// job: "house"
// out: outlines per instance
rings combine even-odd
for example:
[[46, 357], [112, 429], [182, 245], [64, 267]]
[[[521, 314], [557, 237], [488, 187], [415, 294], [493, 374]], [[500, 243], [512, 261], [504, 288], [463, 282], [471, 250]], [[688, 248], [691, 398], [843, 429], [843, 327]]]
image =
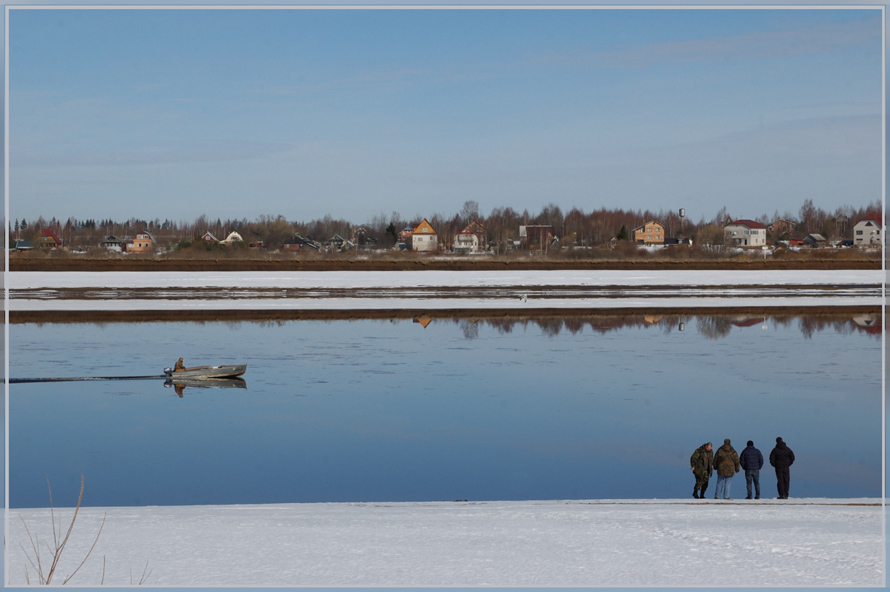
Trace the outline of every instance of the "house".
[[412, 249], [421, 252], [433, 252], [438, 250], [438, 235], [428, 221], [424, 218], [418, 225], [414, 227], [412, 238]]
[[110, 251], [112, 251], [120, 253], [124, 251], [127, 240], [126, 238], [119, 238], [113, 235], [109, 235], [101, 242], [99, 244], [100, 247], [103, 247]]
[[473, 222], [455, 236], [453, 246], [455, 252], [468, 253], [474, 253], [484, 250], [485, 246], [485, 228], [478, 222]]
[[377, 240], [369, 234], [367, 230], [363, 227], [358, 227], [353, 233], [352, 242], [358, 250], [365, 250], [373, 248], [377, 246]]
[[329, 250], [347, 251], [355, 248], [355, 244], [351, 241], [338, 234], [334, 234], [325, 244]]
[[724, 227], [724, 233], [726, 244], [738, 247], [766, 247], [767, 227], [760, 223], [750, 220], [742, 219], [727, 223]]
[[655, 221], [650, 221], [632, 230], [633, 242], [640, 244], [653, 245], [664, 244], [665, 238], [665, 230], [663, 225]]
[[819, 234], [810, 234], [803, 239], [803, 244], [810, 247], [820, 247], [825, 246], [826, 242], [826, 238]]
[[123, 247], [126, 252], [131, 253], [136, 253], [151, 252], [155, 243], [153, 236], [149, 233], [137, 233], [135, 238], [131, 239], [125, 239]]
[[15, 245], [14, 250], [19, 251], [32, 250], [38, 247], [36, 242], [23, 239], [15, 239]]
[[62, 240], [53, 232], [51, 228], [45, 228], [41, 233], [37, 241], [38, 248], [43, 249], [53, 249], [62, 247]]
[[310, 239], [296, 233], [292, 237], [283, 243], [282, 248], [285, 251], [300, 251], [304, 249], [313, 249], [317, 252], [321, 246]]
[[796, 223], [782, 219], [778, 219], [768, 227], [768, 231], [772, 234], [775, 240], [779, 240], [791, 238], [796, 229]]
[[538, 250], [547, 251], [556, 238], [552, 225], [527, 225], [519, 227], [519, 234], [521, 243], [530, 250]]
[[228, 246], [232, 245], [232, 244], [237, 242], [242, 244], [244, 241], [242, 237], [238, 232], [232, 231], [227, 236], [224, 240], [220, 241]]
[[201, 237], [203, 241], [215, 243], [219, 242], [219, 239], [214, 236], [211, 232], [207, 231]]
[[881, 234], [883, 226], [883, 218], [881, 214], [877, 213], [873, 213], [866, 216], [855, 225], [853, 229], [853, 238], [855, 246], [878, 244], [882, 244]]
[[409, 243], [413, 234], [414, 230], [414, 226], [406, 226], [403, 230], [399, 232], [398, 237], [398, 242]]

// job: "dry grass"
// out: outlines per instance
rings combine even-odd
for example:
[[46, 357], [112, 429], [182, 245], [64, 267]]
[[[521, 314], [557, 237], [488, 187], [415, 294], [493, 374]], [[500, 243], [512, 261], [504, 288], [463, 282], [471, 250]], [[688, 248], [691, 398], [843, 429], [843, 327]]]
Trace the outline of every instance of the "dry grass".
[[[81, 474], [81, 484], [77, 504], [73, 515], [63, 538], [60, 538], [62, 534], [62, 523], [60, 518], [57, 526], [52, 499], [52, 492], [48, 477], [47, 482], [49, 493], [53, 538], [52, 546], [46, 545], [52, 560], [44, 573], [44, 557], [41, 552], [41, 542], [37, 536], [33, 535], [22, 517], [20, 516], [31, 545], [31, 553], [22, 546], [29, 563], [35, 571], [38, 578], [38, 583], [42, 585], [50, 585], [55, 575], [61, 558], [72, 533], [78, 514], [81, 505], [84, 488], [84, 478]], [[105, 515], [103, 519], [92, 545], [74, 571], [63, 579], [62, 584], [67, 584], [86, 562], [96, 545], [105, 523]], [[30, 576], [26, 566], [25, 571], [26, 583], [31, 584]], [[104, 583], [105, 563], [105, 558], [103, 557], [102, 583]]]

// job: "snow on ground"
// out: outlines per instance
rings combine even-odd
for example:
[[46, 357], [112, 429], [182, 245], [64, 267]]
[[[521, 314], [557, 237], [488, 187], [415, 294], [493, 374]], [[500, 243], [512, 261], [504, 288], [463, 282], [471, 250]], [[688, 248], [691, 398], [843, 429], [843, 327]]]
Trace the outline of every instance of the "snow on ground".
[[[886, 586], [884, 507], [878, 499], [808, 499], [739, 501], [690, 500], [641, 500], [341, 503], [214, 506], [82, 508], [58, 574], [69, 574], [89, 549], [104, 514], [108, 517], [93, 554], [70, 584], [90, 587], [101, 582], [104, 556], [106, 585], [138, 584], [146, 567], [151, 572], [145, 583], [154, 586], [602, 586], [797, 586]], [[23, 523], [43, 540], [51, 540], [49, 509], [12, 509], [8, 514], [6, 585], [23, 586], [26, 570], [35, 578], [26, 556], [30, 547]], [[55, 509], [65, 527], [73, 509]]]
[[580, 286], [765, 285], [874, 285], [883, 283], [885, 275], [882, 270], [776, 270], [756, 271], [644, 270], [632, 271], [610, 270], [515, 270], [511, 271], [343, 271], [321, 272], [176, 272], [154, 273], [130, 272], [8, 272], [9, 289], [109, 287], [114, 288], [233, 287], [240, 286], [258, 288], [330, 288], [334, 289], [384, 287], [398, 288], [427, 287], [490, 287], [523, 285], [534, 286]]
[[[272, 272], [139, 273], [133, 272], [63, 272], [55, 273], [17, 272], [9, 274], [10, 311], [57, 310], [284, 310], [501, 309], [532, 310], [536, 309], [718, 307], [823, 306], [880, 306], [883, 302], [880, 286], [884, 283], [884, 271], [561, 271], [537, 271]], [[56, 299], [49, 291], [98, 287], [107, 290], [156, 289], [162, 296], [149, 299], [116, 299], [116, 293], [98, 300]], [[206, 299], [200, 298], [163, 297], [163, 290], [210, 289], [281, 290], [280, 298], [258, 293], [251, 297]], [[306, 296], [286, 290], [350, 290], [353, 294]], [[439, 294], [411, 292], [418, 289], [461, 289], [460, 293]], [[370, 297], [360, 291], [383, 288], [392, 292]], [[783, 289], [787, 286], [813, 286], [815, 290]], [[15, 291], [28, 291], [29, 297], [18, 296]]]

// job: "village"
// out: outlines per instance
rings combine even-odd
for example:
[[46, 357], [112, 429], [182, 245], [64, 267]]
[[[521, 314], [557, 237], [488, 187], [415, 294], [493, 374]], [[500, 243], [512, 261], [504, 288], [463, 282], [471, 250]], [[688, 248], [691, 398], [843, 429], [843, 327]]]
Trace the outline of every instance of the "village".
[[597, 248], [614, 249], [621, 244], [650, 248], [703, 246], [712, 250], [731, 249], [755, 250], [842, 248], [850, 247], [873, 248], [882, 246], [883, 215], [871, 212], [853, 221], [842, 215], [833, 220], [835, 233], [829, 237], [817, 232], [802, 232], [800, 223], [777, 218], [771, 225], [748, 219], [725, 219], [721, 234], [708, 227], [685, 230], [684, 211], [679, 210], [680, 225], [669, 225], [653, 219], [629, 229], [624, 225], [613, 235], [595, 245], [577, 232], [567, 234], [564, 223], [562, 232], [553, 224], [526, 224], [516, 226], [515, 233], [500, 241], [477, 219], [453, 234], [440, 233], [430, 221], [424, 218], [397, 231], [391, 222], [380, 238], [364, 226], [353, 227], [343, 234], [336, 232], [322, 239], [294, 231], [286, 238], [268, 241], [254, 230], [247, 238], [237, 230], [226, 230], [218, 235], [210, 230], [192, 238], [164, 239], [146, 228], [131, 235], [107, 235], [96, 244], [85, 244], [80, 235], [70, 230], [66, 233], [56, 224], [42, 227], [36, 235], [25, 239], [18, 224], [9, 246], [13, 252], [48, 252], [139, 254], [157, 255], [191, 249], [244, 249], [290, 253], [336, 253], [354, 251], [409, 251], [428, 254], [447, 253], [459, 255], [482, 254], [501, 254], [511, 251], [523, 251], [533, 254], [553, 254], [565, 250]]

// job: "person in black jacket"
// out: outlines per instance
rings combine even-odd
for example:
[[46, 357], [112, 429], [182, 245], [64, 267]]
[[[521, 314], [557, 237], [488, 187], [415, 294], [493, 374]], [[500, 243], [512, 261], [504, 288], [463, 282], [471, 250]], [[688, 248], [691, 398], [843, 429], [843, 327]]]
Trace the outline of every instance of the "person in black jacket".
[[745, 475], [747, 487], [747, 495], [746, 499], [752, 499], [752, 483], [756, 494], [754, 499], [760, 499], [759, 473], [764, 461], [761, 451], [753, 446], [753, 441], [749, 440], [746, 447], [740, 455], [740, 466], [745, 471]]
[[769, 459], [771, 465], [775, 468], [777, 480], [778, 499], [788, 499], [790, 478], [790, 467], [793, 463], [795, 459], [794, 453], [785, 443], [781, 437], [776, 437], [776, 447], [771, 451]]

